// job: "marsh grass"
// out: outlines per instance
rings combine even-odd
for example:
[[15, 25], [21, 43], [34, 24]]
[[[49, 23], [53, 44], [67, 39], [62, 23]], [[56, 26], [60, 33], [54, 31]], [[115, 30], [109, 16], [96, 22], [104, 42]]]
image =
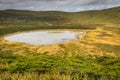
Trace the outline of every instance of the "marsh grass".
[[68, 57], [52, 56], [44, 54], [31, 56], [25, 56], [15, 55], [9, 52], [0, 53], [0, 61], [1, 65], [0, 70], [0, 78], [3, 80], [10, 80], [14, 78], [17, 79], [17, 78], [21, 80], [28, 79], [32, 80], [33, 79], [38, 80], [42, 79], [49, 80], [62, 80], [64, 76], [65, 79], [63, 80], [73, 80], [80, 79], [84, 80], [86, 79], [90, 80], [92, 79], [94, 80], [99, 79], [97, 80], [104, 78], [113, 80], [112, 79], [118, 80], [119, 78], [119, 71], [118, 71], [120, 67], [119, 66], [120, 62], [119, 61], [120, 58], [110, 57], [105, 56], [101, 57], [94, 56], [94, 57], [84, 55], [80, 56], [76, 55], [77, 56]]
[[[120, 74], [119, 70], [120, 70], [119, 64], [120, 66], [119, 49], [119, 44], [113, 44], [113, 41], [109, 39], [113, 39], [114, 38], [110, 36], [114, 35], [114, 36], [117, 40], [120, 37], [115, 37], [119, 35], [113, 32], [112, 34], [112, 35], [108, 35], [110, 32], [105, 30], [106, 31], [101, 30], [103, 31], [93, 30], [95, 31], [88, 31], [84, 37], [75, 42], [73, 41], [72, 43], [72, 41], [68, 43], [62, 44], [57, 45], [58, 48], [59, 46], [59, 50], [53, 53], [55, 53], [56, 54], [51, 54], [48, 52], [41, 53], [39, 52], [41, 51], [37, 52], [39, 48], [42, 48], [42, 46], [32, 46], [22, 43], [7, 42], [3, 40], [1, 40], [0, 53], [0, 79], [3, 80], [50, 80], [119, 80]], [[106, 33], [106, 35], [102, 36], [102, 42], [101, 39], [94, 37], [99, 35], [103, 35], [103, 33]], [[111, 41], [107, 42], [106, 41], [105, 37], [109, 37], [107, 38]], [[114, 41], [114, 43], [116, 43], [118, 43], [118, 40]], [[48, 46], [49, 48], [52, 46]], [[87, 35], [90, 34], [92, 35]], [[108, 53], [110, 54], [105, 54]]]

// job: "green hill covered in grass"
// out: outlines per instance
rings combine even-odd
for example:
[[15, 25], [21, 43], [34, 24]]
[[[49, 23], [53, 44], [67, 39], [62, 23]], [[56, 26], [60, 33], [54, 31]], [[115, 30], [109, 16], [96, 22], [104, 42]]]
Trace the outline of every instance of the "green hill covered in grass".
[[117, 8], [114, 8], [102, 10], [85, 11], [81, 12], [69, 12], [51, 11], [36, 11], [18, 10], [1, 10], [0, 13], [0, 35], [8, 34], [10, 33], [23, 31], [30, 30], [47, 29], [95, 29], [99, 27], [102, 28], [111, 30], [112, 29], [116, 30], [120, 30], [120, 7], [115, 7]]
[[120, 16], [120, 7], [116, 7], [116, 8], [107, 9], [103, 10], [85, 11], [81, 12], [68, 12], [52, 11], [35, 11], [19, 10], [1, 10], [0, 13], [0, 24], [55, 24], [53, 25], [57, 24], [61, 24], [66, 25], [73, 24], [71, 25], [76, 24], [76, 25], [85, 24], [109, 24], [107, 23], [114, 24], [120, 24], [120, 20], [119, 22]]

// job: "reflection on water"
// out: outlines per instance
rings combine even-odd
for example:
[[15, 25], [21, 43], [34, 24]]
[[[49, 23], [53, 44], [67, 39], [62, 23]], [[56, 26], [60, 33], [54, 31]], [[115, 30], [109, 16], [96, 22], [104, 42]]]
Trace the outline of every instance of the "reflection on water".
[[22, 42], [27, 43], [33, 45], [50, 45], [59, 43], [63, 43], [71, 40], [76, 40], [82, 36], [83, 34], [83, 32], [79, 32], [65, 31], [41, 31], [37, 32], [29, 32], [17, 34], [10, 36], [5, 37], [5, 40], [17, 42]]

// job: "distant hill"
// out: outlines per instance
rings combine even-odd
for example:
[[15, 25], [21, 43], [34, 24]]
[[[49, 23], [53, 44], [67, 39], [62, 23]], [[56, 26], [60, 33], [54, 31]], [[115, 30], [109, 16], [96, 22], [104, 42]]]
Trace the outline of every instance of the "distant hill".
[[31, 25], [29, 24], [42, 25], [95, 25], [99, 24], [97, 25], [113, 24], [120, 24], [120, 7], [115, 7], [117, 8], [114, 8], [102, 10], [85, 11], [81, 12], [68, 12], [52, 11], [35, 11], [19, 10], [0, 10], [0, 24], [20, 24], [24, 25], [23, 24], [27, 25], [27, 24]]

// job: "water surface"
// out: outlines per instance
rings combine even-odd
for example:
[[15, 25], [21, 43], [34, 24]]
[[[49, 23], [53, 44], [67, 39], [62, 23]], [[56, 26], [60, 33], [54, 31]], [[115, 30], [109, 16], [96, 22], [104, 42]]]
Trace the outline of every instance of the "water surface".
[[79, 32], [65, 31], [38, 31], [36, 32], [28, 32], [17, 34], [16, 34], [9, 36], [5, 37], [5, 40], [17, 42], [22, 42], [33, 45], [50, 45], [59, 43], [63, 43], [71, 40], [77, 40], [77, 38], [80, 38], [83, 34], [83, 32]]

